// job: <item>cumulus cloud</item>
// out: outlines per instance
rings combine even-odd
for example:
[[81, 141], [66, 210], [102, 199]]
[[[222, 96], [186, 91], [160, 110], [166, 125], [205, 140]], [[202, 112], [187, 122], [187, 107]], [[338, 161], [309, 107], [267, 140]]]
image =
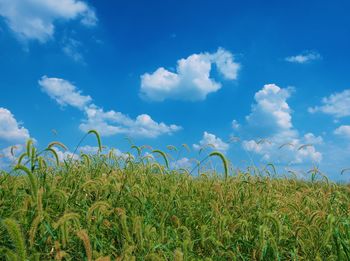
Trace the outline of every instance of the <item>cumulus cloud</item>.
[[55, 21], [67, 21], [77, 19], [79, 19], [84, 26], [94, 26], [97, 22], [97, 18], [95, 12], [88, 4], [83, 1], [75, 0], [59, 0], [61, 1], [53, 0], [0, 0], [0, 16], [4, 17], [5, 20], [10, 29], [22, 40], [37, 40], [43, 43], [53, 37], [55, 29]]
[[316, 136], [312, 133], [308, 133], [304, 135], [304, 140], [306, 144], [312, 144], [314, 145], [319, 144], [323, 144], [324, 140], [323, 139], [321, 136]]
[[287, 100], [290, 96], [293, 90], [292, 88], [283, 89], [274, 84], [267, 84], [259, 91], [254, 96], [256, 103], [252, 105], [252, 110], [250, 114], [246, 116], [246, 120], [249, 126], [255, 129], [259, 128], [260, 133], [262, 132], [263, 135], [271, 134], [271, 132], [277, 132], [286, 131], [290, 130], [292, 126], [291, 117], [291, 110], [287, 102]]
[[159, 123], [155, 121], [148, 114], [142, 114], [133, 119], [123, 113], [112, 110], [106, 111], [102, 108], [92, 103], [92, 98], [89, 96], [84, 96], [73, 84], [66, 80], [58, 78], [48, 78], [47, 76], [43, 76], [39, 82], [39, 84], [45, 92], [59, 104], [63, 106], [70, 105], [83, 111], [86, 117], [81, 123], [79, 127], [82, 131], [87, 131], [91, 129], [95, 129], [103, 136], [110, 136], [118, 134], [127, 134], [131, 136], [154, 138], [164, 134], [171, 134], [180, 130], [181, 130], [181, 127], [173, 124], [168, 125], [163, 122]]
[[334, 134], [350, 139], [350, 125], [341, 125], [341, 126], [336, 129], [335, 128]]
[[142, 114], [136, 117], [136, 119], [132, 119], [128, 116], [119, 112], [116, 112], [112, 110], [108, 111], [104, 111], [103, 109], [93, 104], [88, 107], [85, 110], [86, 117], [80, 125], [80, 129], [85, 132], [91, 129], [97, 129], [101, 135], [106, 136], [110, 136], [118, 134], [127, 134], [131, 136], [153, 138], [157, 137], [164, 134], [171, 134], [177, 131], [181, 130], [181, 127], [173, 124], [171, 125], [167, 125], [163, 122], [159, 123], [153, 120], [150, 116], [146, 114]]
[[323, 113], [331, 115], [337, 118], [346, 117], [346, 116], [350, 116], [350, 89], [347, 89], [341, 92], [331, 94], [329, 97], [324, 97], [322, 100], [322, 104], [321, 106], [311, 107], [308, 109], [310, 113], [322, 112]]
[[[299, 164], [307, 162], [320, 162], [322, 159], [322, 154], [316, 150], [315, 145], [324, 143], [322, 137], [316, 136], [312, 133], [308, 133], [301, 137], [299, 133], [292, 124], [292, 111], [287, 101], [291, 94], [293, 89], [289, 88], [281, 88], [274, 84], [267, 84], [255, 94], [255, 104], [252, 105], [252, 111], [246, 118], [246, 124], [243, 128], [243, 135], [248, 133], [251, 137], [242, 141], [242, 145], [244, 149], [262, 156], [262, 160], [267, 161], [272, 161], [278, 163], [284, 163]], [[262, 136], [267, 139], [256, 139], [256, 135]], [[305, 144], [310, 145], [301, 147]]]
[[63, 106], [69, 105], [75, 107], [79, 109], [85, 109], [83, 108], [92, 101], [91, 97], [82, 95], [81, 91], [77, 90], [76, 86], [69, 82], [63, 79], [57, 78], [50, 78], [44, 75], [38, 82], [41, 87], [41, 89], [59, 104]]
[[199, 144], [193, 144], [193, 148], [197, 150], [198, 150], [207, 146], [212, 146], [213, 148], [214, 149], [222, 152], [226, 152], [229, 148], [229, 144], [224, 142], [218, 137], [217, 137], [213, 134], [206, 132], [205, 131], [202, 138], [199, 142]]
[[30, 137], [29, 131], [18, 122], [14, 116], [8, 109], [0, 107], [0, 145], [8, 147], [0, 150], [0, 168], [4, 169], [8, 167], [15, 162], [17, 158], [17, 154], [23, 150], [23, 145]]
[[313, 139], [317, 143], [309, 144], [310, 137], [306, 136], [300, 137], [297, 135], [291, 136], [283, 134], [267, 138], [266, 140], [244, 140], [242, 144], [243, 148], [248, 151], [255, 153], [262, 156], [262, 160], [268, 162], [272, 162], [280, 164], [300, 164], [308, 162], [320, 162], [322, 159], [322, 153], [316, 150], [314, 145], [323, 143], [319, 143], [323, 138], [318, 136], [317, 137], [311, 134]]
[[207, 53], [193, 54], [186, 58], [178, 60], [176, 72], [172, 72], [162, 67], [158, 68], [154, 73], [146, 73], [141, 76], [141, 85], [140, 94], [145, 100], [158, 101], [164, 101], [165, 99], [186, 100], [193, 101], [200, 100], [204, 100], [208, 94], [218, 91], [221, 87], [221, 84], [213, 79], [210, 74], [212, 70], [213, 64], [215, 64], [218, 71], [222, 74], [225, 79], [232, 80], [236, 80], [240, 64], [234, 61], [232, 53], [220, 47], [215, 53]]
[[303, 53], [295, 56], [286, 57], [285, 60], [288, 62], [302, 64], [308, 63], [312, 61], [321, 59], [322, 58], [320, 54], [316, 52], [313, 52], [307, 51]]
[[29, 140], [30, 136], [29, 131], [25, 128], [16, 120], [14, 116], [8, 109], [0, 107], [0, 140], [1, 140], [12, 143], [17, 143], [25, 142], [28, 138]]

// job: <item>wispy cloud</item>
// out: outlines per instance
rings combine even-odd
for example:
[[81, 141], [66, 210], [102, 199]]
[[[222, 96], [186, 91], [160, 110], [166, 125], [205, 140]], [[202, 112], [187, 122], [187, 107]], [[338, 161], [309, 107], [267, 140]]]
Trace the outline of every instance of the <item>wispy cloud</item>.
[[62, 43], [62, 49], [65, 54], [76, 62], [79, 62], [83, 64], [85, 63], [83, 55], [80, 50], [82, 47], [82, 43], [79, 41], [75, 39], [71, 38], [65, 38]]
[[321, 112], [327, 114], [331, 115], [337, 118], [341, 118], [343, 117], [350, 116], [350, 89], [347, 89], [341, 92], [331, 94], [329, 97], [324, 97], [322, 100], [322, 104], [321, 106], [311, 107], [307, 110], [311, 113]]
[[69, 105], [75, 107], [79, 109], [84, 109], [84, 107], [91, 103], [92, 99], [90, 96], [81, 95], [81, 91], [77, 90], [76, 86], [69, 82], [63, 79], [57, 78], [50, 78], [44, 75], [38, 82], [41, 87], [41, 89], [59, 104], [62, 106], [66, 106]]
[[232, 129], [234, 130], [238, 130], [241, 126], [237, 120], [232, 120], [231, 125]]
[[306, 51], [301, 54], [293, 56], [286, 57], [285, 60], [285, 61], [293, 63], [303, 64], [308, 63], [312, 61], [319, 60], [322, 58], [320, 54], [318, 52], [312, 51]]
[[82, 131], [87, 131], [91, 129], [96, 129], [103, 136], [110, 136], [118, 134], [126, 134], [132, 136], [154, 138], [164, 134], [171, 134], [182, 129], [181, 127], [174, 124], [168, 125], [162, 122], [159, 123], [155, 121], [147, 114], [142, 114], [133, 119], [123, 113], [112, 110], [106, 111], [102, 108], [92, 103], [92, 99], [90, 96], [82, 95], [80, 90], [77, 89], [75, 85], [66, 80], [58, 78], [51, 78], [44, 76], [39, 80], [39, 84], [45, 92], [59, 104], [63, 106], [69, 105], [83, 111], [86, 117], [82, 121], [79, 127]]
[[221, 87], [222, 84], [209, 77], [214, 63], [220, 73], [228, 80], [236, 80], [240, 64], [235, 62], [232, 53], [220, 47], [215, 53], [207, 53], [193, 54], [186, 58], [178, 60], [176, 72], [172, 72], [162, 67], [158, 68], [154, 73], [146, 73], [141, 76], [141, 85], [140, 94], [143, 99], [154, 101], [163, 101], [167, 99], [184, 100], [194, 101], [199, 100], [204, 100], [208, 94], [218, 91]]

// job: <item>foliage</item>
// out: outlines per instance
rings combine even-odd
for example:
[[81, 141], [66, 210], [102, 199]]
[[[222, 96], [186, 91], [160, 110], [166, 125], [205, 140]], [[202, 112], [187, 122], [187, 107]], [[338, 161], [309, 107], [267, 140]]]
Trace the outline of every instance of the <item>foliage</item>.
[[[190, 175], [186, 172], [169, 168], [167, 155], [158, 149], [151, 152], [162, 157], [167, 167], [141, 156], [143, 147], [132, 146], [138, 153], [137, 157], [114, 154], [113, 150], [103, 155], [101, 142], [97, 132], [88, 132], [96, 135], [99, 147], [99, 153], [57, 163], [54, 146], [66, 147], [58, 142], [51, 143], [43, 152], [39, 152], [30, 141], [27, 145], [27, 151], [10, 173], [0, 172], [0, 260], [230, 260], [350, 260], [350, 221], [349, 217], [350, 195], [350, 186], [331, 183], [326, 179], [317, 180], [315, 170], [310, 181], [279, 177], [270, 174], [267, 167], [263, 170], [234, 171], [230, 176], [229, 161], [220, 153], [213, 152], [205, 158], [211, 160], [212, 156], [220, 158], [224, 167], [224, 176], [212, 169], [200, 169], [200, 175]], [[269, 164], [270, 169], [275, 172], [274, 166]], [[173, 147], [168, 147], [173, 151], [178, 151]]]

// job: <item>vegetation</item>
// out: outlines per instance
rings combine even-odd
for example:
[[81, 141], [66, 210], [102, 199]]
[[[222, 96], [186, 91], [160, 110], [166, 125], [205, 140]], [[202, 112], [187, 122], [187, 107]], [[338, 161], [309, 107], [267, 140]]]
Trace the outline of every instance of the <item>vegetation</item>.
[[[235, 170], [220, 152], [210, 153], [206, 160], [219, 160], [225, 173], [220, 174], [210, 168], [197, 168], [199, 176], [182, 169], [176, 170], [169, 168], [168, 153], [144, 147], [131, 146], [137, 155], [126, 154], [117, 156], [113, 150], [103, 154], [101, 141], [97, 132], [91, 131], [97, 138], [100, 151], [95, 155], [82, 154], [78, 159], [70, 159], [60, 162], [55, 147], [66, 148], [62, 143], [52, 142], [44, 151], [38, 151], [30, 140], [24, 153], [19, 157], [17, 166], [10, 172], [2, 171], [0, 175], [0, 260], [176, 260], [350, 260], [350, 221], [349, 216], [350, 186], [331, 183], [324, 177], [316, 178], [319, 174], [316, 169], [312, 172], [310, 181], [277, 177], [272, 164], [261, 170], [251, 168], [245, 171]], [[159, 163], [149, 155], [160, 156]], [[144, 149], [149, 149], [150, 153], [142, 157]], [[176, 147], [168, 146], [169, 151], [177, 151]]]

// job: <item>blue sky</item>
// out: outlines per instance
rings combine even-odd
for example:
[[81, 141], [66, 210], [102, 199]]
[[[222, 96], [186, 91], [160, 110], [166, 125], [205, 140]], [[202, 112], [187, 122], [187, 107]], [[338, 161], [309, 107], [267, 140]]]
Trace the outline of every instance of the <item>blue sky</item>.
[[[170, 144], [178, 146], [186, 142], [192, 149], [192, 153], [184, 156], [178, 164], [186, 164], [205, 144], [210, 144], [227, 155], [236, 167], [254, 163], [257, 167], [272, 162], [284, 169], [309, 170], [314, 164], [335, 180], [348, 179], [340, 174], [341, 169], [350, 167], [350, 61], [350, 19], [347, 13], [350, 3], [346, 1], [178, 1], [171, 0], [151, 1], [7, 0], [0, 0], [0, 132], [1, 166], [13, 160], [8, 150], [11, 145], [21, 146], [27, 138], [33, 138], [41, 148], [53, 140], [59, 139], [73, 149], [85, 131], [92, 128], [99, 130], [106, 145], [125, 151], [130, 147], [124, 137], [129, 136], [138, 144], [146, 144], [163, 149]], [[94, 142], [92, 138], [85, 142], [92, 146]], [[240, 137], [239, 143], [232, 137]]]

